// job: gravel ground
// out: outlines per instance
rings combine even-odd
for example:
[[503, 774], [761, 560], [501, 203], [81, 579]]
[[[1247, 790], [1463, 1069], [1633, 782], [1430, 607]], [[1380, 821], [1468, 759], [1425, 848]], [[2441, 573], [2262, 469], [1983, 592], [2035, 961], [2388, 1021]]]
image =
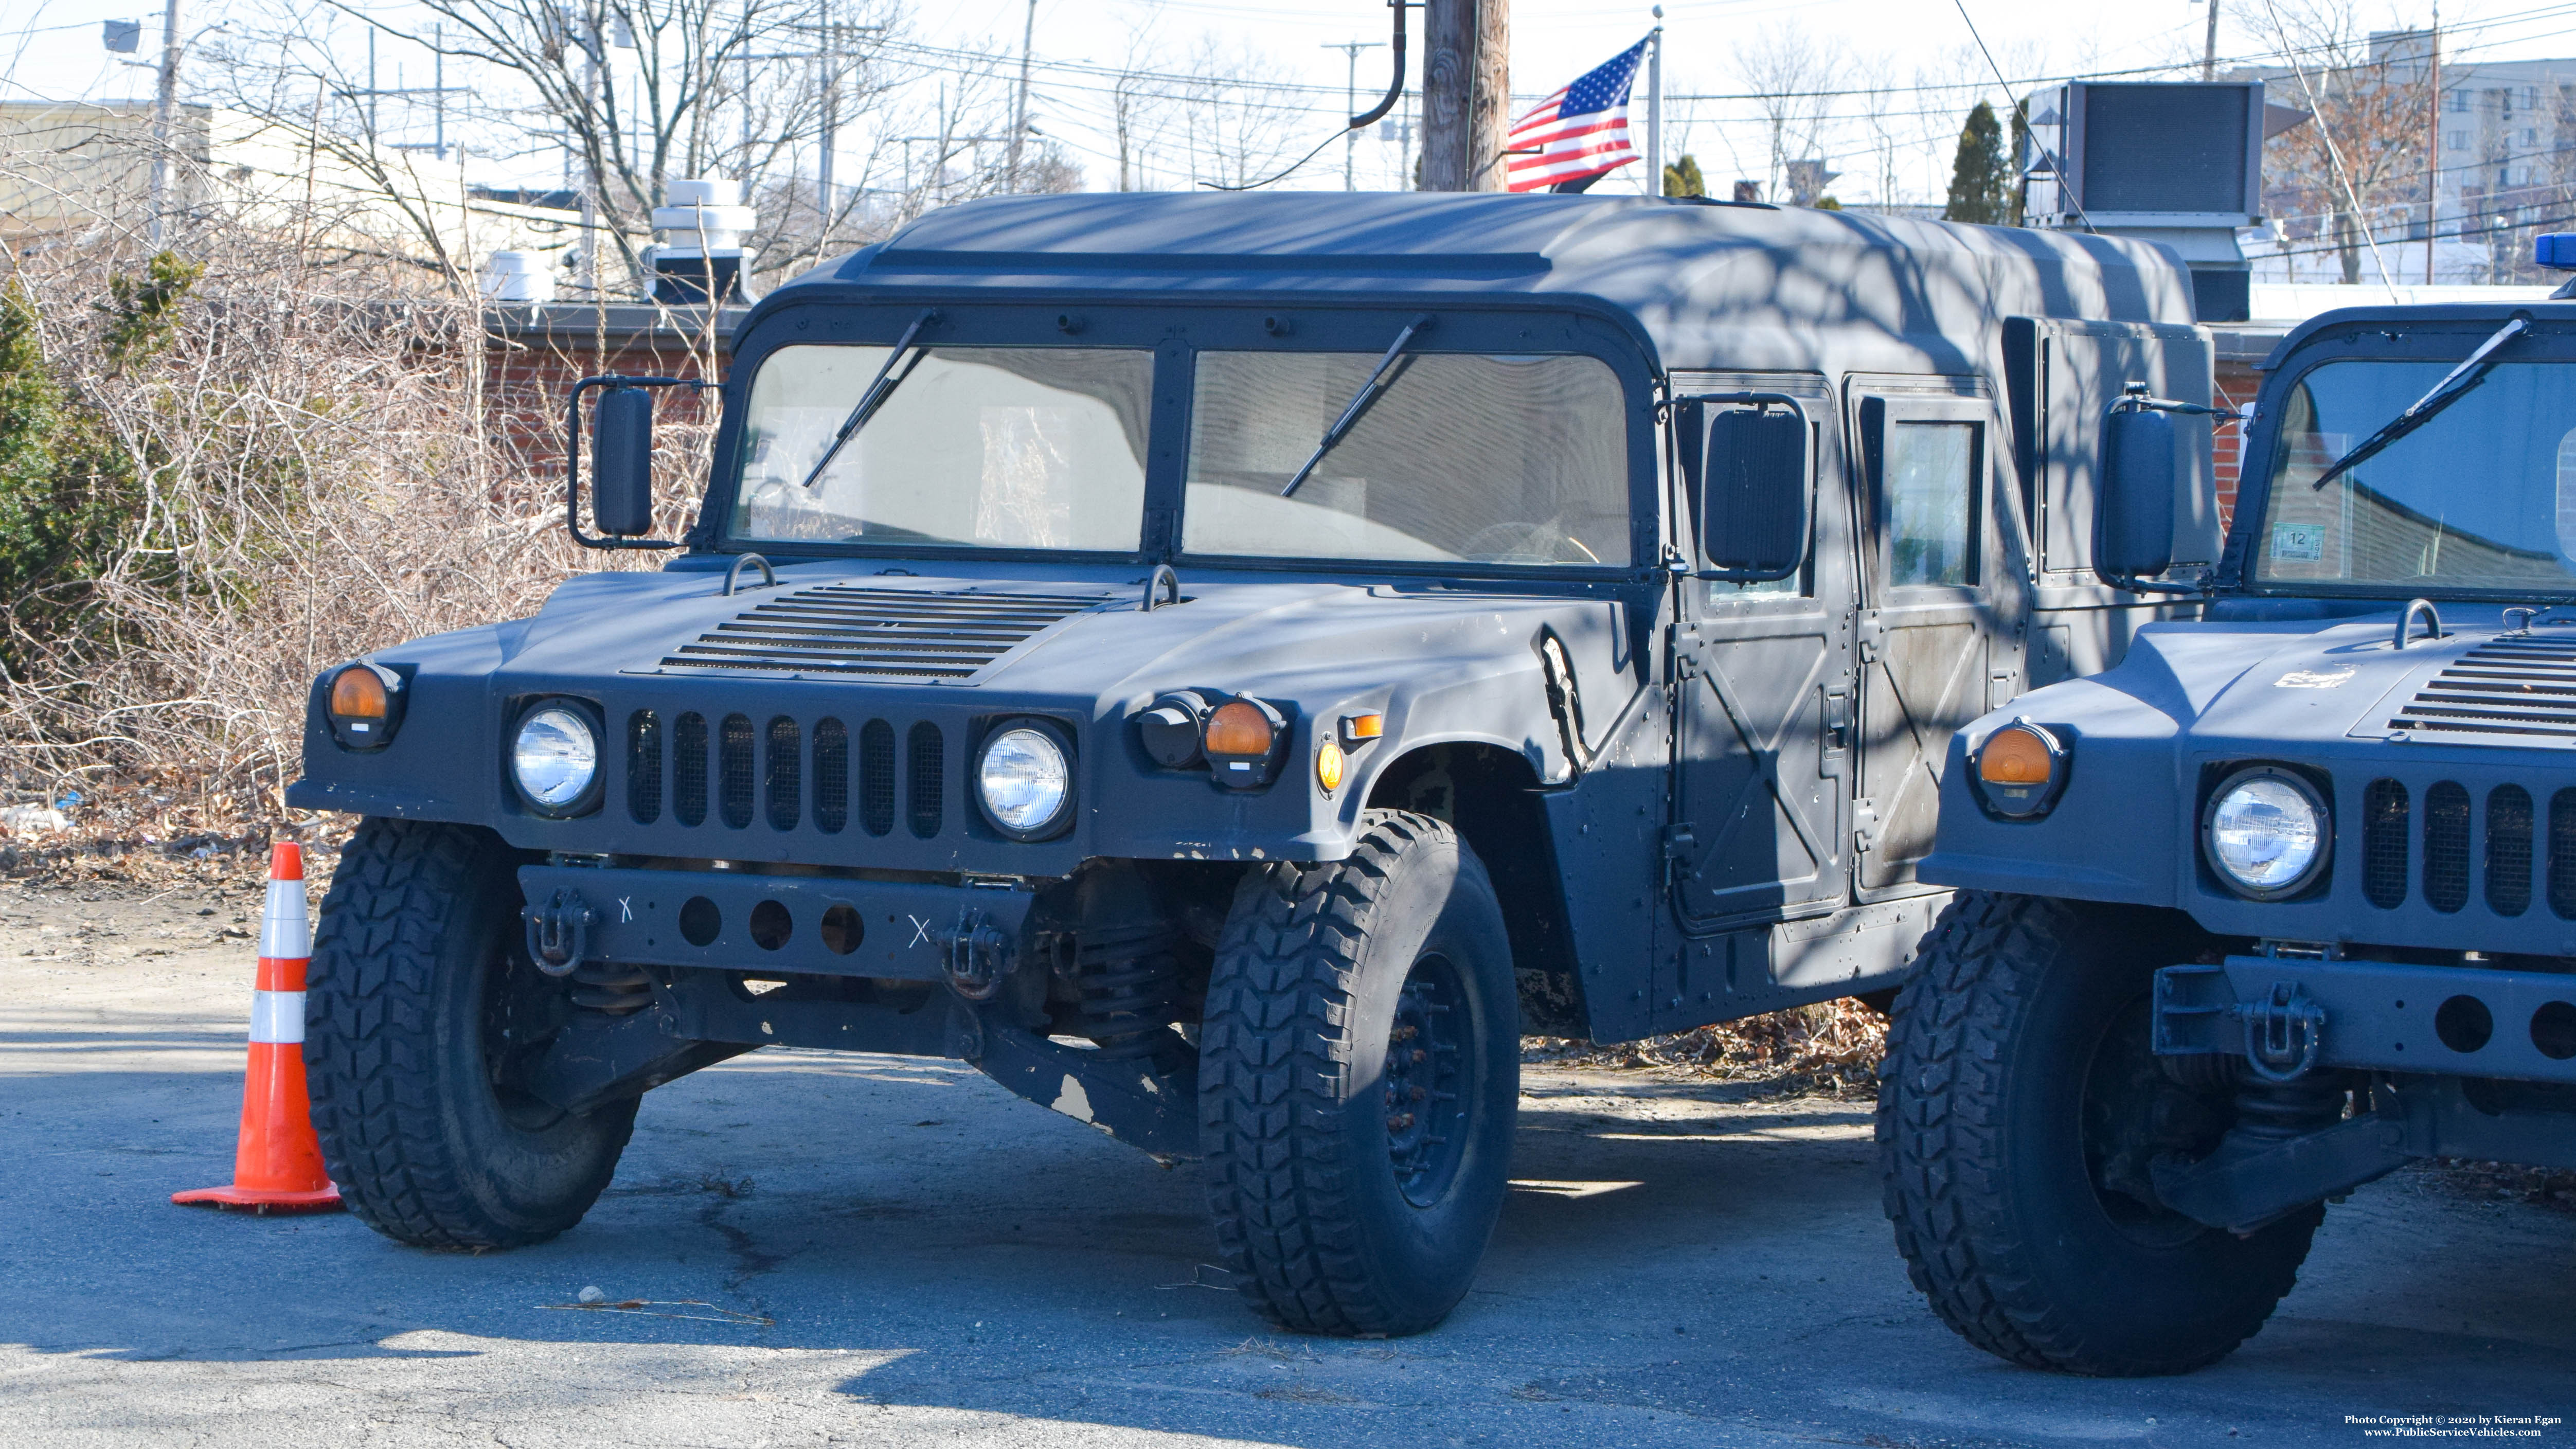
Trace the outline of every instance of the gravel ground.
[[[1407, 1341], [1337, 1342], [1268, 1334], [1222, 1286], [1195, 1180], [1016, 1099], [956, 1064], [776, 1051], [741, 1058], [651, 1094], [615, 1186], [580, 1229], [538, 1249], [484, 1256], [404, 1250], [343, 1216], [257, 1219], [168, 1206], [167, 1194], [228, 1177], [250, 977], [252, 891], [73, 891], [0, 884], [0, 1416], [7, 1445], [781, 1445], [826, 1444], [1981, 1445], [2362, 1443], [2361, 1418], [2396, 1415], [2567, 1416], [2576, 1405], [2576, 1216], [2473, 1174], [2402, 1173], [2334, 1210], [2297, 1292], [2265, 1334], [2219, 1368], [2179, 1380], [2099, 1383], [2024, 1373], [1968, 1349], [1931, 1318], [1908, 1286], [1878, 1210], [1864, 1102], [1786, 1100], [1676, 1075], [1543, 1066], [1529, 1070], [1513, 1197], [1477, 1288], [1446, 1327]], [[569, 1308], [587, 1286], [644, 1310]]]

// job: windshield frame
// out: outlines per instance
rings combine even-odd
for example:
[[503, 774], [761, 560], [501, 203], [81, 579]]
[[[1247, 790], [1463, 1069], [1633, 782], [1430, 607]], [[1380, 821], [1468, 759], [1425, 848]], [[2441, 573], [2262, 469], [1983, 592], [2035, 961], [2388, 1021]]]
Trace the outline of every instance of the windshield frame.
[[[721, 553], [756, 552], [775, 559], [870, 558], [1061, 564], [1175, 564], [1202, 569], [1523, 580], [1634, 580], [1657, 557], [1664, 533], [1653, 417], [1656, 378], [1646, 353], [1618, 327], [1573, 310], [1534, 308], [1516, 299], [1397, 297], [1192, 299], [1177, 305], [1134, 296], [1092, 297], [1074, 305], [912, 295], [857, 301], [827, 298], [766, 313], [728, 365], [709, 487], [689, 540], [694, 548]], [[1437, 320], [1408, 351], [1475, 354], [1570, 353], [1608, 365], [1619, 384], [1625, 431], [1631, 562], [1605, 565], [1386, 560], [1325, 556], [1192, 555], [1181, 550], [1196, 355], [1199, 351], [1377, 353], [1428, 301]], [[1044, 347], [1151, 350], [1155, 361], [1138, 549], [1112, 552], [927, 543], [770, 540], [733, 533], [752, 381], [773, 353], [797, 345], [891, 346], [925, 305], [938, 307], [941, 320], [915, 341], [925, 347]]]
[[[2305, 336], [2294, 334], [2262, 383], [2256, 420], [2246, 430], [2239, 454], [2238, 489], [2216, 590], [2235, 597], [2402, 602], [2419, 597], [2439, 602], [2576, 604], [2576, 577], [2562, 593], [2506, 585], [2487, 589], [2416, 582], [2265, 581], [2259, 577], [2258, 546], [2270, 508], [2281, 421], [2289, 395], [2319, 368], [2336, 363], [2458, 364], [2509, 320], [2518, 306], [2499, 305], [2421, 309], [2426, 315], [2320, 319]], [[2493, 360], [2493, 366], [2576, 366], [2576, 331], [2556, 309], [2521, 302], [2519, 309], [2535, 313], [2531, 329], [2516, 341], [2512, 357]], [[2455, 416], [2447, 413], [2424, 426], [2415, 436], [2432, 437]]]

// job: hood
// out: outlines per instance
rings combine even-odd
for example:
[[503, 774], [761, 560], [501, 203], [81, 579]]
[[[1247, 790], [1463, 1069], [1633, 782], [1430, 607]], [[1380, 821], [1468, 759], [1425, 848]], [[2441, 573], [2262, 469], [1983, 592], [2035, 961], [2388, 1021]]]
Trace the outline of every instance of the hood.
[[1116, 570], [951, 576], [892, 575], [844, 560], [781, 568], [777, 583], [725, 595], [723, 575], [690, 572], [593, 574], [564, 585], [533, 618], [497, 627], [503, 671], [554, 678], [589, 673], [802, 681], [865, 690], [890, 688], [970, 692], [1003, 702], [1119, 701], [1169, 688], [1208, 687], [1287, 698], [1335, 690], [1356, 677], [1380, 686], [1455, 669], [1535, 668], [1541, 630], [1563, 637], [1580, 683], [1609, 697], [1633, 666], [1620, 602], [1426, 583], [1274, 581], [1263, 577], [1196, 575], [1183, 580], [1181, 602], [1144, 607], [1145, 579]]
[[2399, 647], [2393, 615], [2378, 615], [2325, 628], [2304, 624], [2164, 624], [2144, 629], [2121, 666], [2094, 681], [2100, 688], [2152, 708], [2199, 743], [2295, 752], [2301, 742], [2398, 740], [2512, 747], [2576, 744], [2576, 626], [2513, 630], [2485, 620], [2452, 626], [2439, 639], [2418, 635]]

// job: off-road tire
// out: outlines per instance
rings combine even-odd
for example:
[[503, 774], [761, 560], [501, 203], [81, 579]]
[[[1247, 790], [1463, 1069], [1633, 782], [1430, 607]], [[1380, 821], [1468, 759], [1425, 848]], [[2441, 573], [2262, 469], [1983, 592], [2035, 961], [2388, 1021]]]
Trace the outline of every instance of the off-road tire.
[[[1252, 1309], [1284, 1329], [1341, 1336], [1401, 1336], [1437, 1326], [1468, 1291], [1506, 1194], [1518, 1092], [1518, 1010], [1506, 928], [1487, 871], [1447, 824], [1413, 813], [1369, 811], [1352, 855], [1331, 865], [1272, 865], [1241, 882], [1217, 951], [1204, 1019], [1200, 1064], [1201, 1144], [1223, 1264]], [[1457, 1034], [1458, 1149], [1432, 1198], [1425, 1175], [1398, 1178], [1414, 1120], [1383, 1099], [1412, 1070], [1412, 1038], [1391, 1043], [1400, 1015], [1418, 1020], [1419, 968], [1456, 982]]]
[[2175, 963], [2176, 931], [2154, 913], [1984, 892], [1961, 892], [1938, 920], [1894, 1011], [1875, 1122], [1887, 1213], [1913, 1282], [1944, 1321], [1974, 1345], [2023, 1366], [2094, 1376], [2145, 1376], [2188, 1372], [2221, 1359], [2258, 1330], [2293, 1284], [2323, 1210], [2313, 1206], [2244, 1238], [2169, 1215], [2124, 1229], [2105, 1206], [2084, 1159], [2083, 1102], [2096, 1051], [2121, 1028], [2133, 1036], [2158, 967]]
[[304, 1052], [315, 1123], [327, 1168], [349, 1208], [376, 1230], [402, 1243], [427, 1247], [489, 1249], [544, 1242], [576, 1224], [607, 1185], [631, 1131], [637, 1102], [630, 1098], [581, 1116], [549, 1111], [496, 1090], [483, 1053], [483, 990], [512, 959], [525, 969], [516, 854], [487, 829], [369, 818], [344, 850], [320, 913], [309, 977]]

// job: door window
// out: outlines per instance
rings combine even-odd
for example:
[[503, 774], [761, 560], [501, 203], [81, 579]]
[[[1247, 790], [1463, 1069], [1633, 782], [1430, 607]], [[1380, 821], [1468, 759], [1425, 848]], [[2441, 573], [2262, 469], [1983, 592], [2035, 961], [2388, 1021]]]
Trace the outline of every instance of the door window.
[[1969, 586], [1977, 583], [1975, 563], [1979, 426], [1968, 422], [1891, 420], [1886, 429], [1882, 486], [1888, 582], [1890, 586]]

